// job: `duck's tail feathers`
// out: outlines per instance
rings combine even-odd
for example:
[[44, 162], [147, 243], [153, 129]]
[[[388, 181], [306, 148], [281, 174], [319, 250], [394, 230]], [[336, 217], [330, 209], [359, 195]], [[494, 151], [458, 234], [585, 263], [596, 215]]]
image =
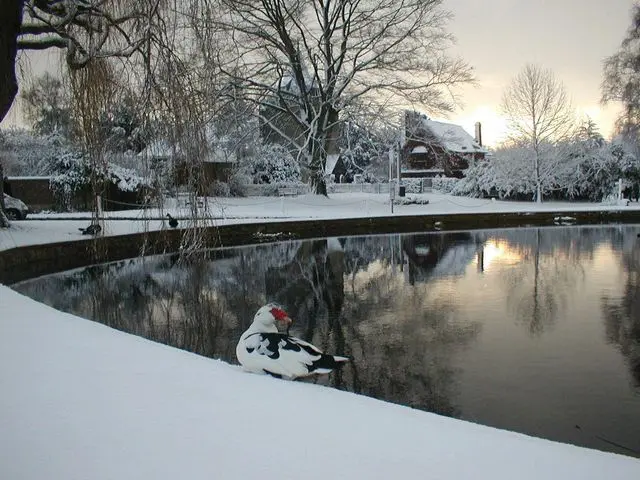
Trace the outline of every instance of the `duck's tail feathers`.
[[339, 356], [335, 356], [326, 354], [322, 354], [320, 358], [313, 362], [313, 363], [309, 369], [310, 373], [317, 373], [321, 374], [325, 373], [329, 373], [333, 370], [342, 367], [345, 363], [350, 361], [351, 359], [347, 357]]

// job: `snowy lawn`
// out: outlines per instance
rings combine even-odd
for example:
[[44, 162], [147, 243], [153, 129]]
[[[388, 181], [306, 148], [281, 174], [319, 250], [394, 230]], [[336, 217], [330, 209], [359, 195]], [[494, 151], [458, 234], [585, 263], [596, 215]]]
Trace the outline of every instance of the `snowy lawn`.
[[[332, 194], [329, 198], [312, 195], [287, 197], [208, 198], [200, 212], [210, 225], [272, 221], [373, 217], [391, 215], [388, 194], [349, 193], [345, 194]], [[539, 204], [531, 202], [514, 202], [494, 201], [430, 193], [418, 195], [409, 194], [408, 197], [416, 197], [430, 201], [428, 205], [395, 205], [393, 215], [402, 215], [509, 212], [570, 211], [602, 211], [623, 209], [640, 210], [640, 204], [634, 203], [622, 207], [592, 203], [550, 202]], [[85, 239], [77, 229], [88, 226], [91, 213], [84, 212], [65, 214], [32, 214], [30, 220], [14, 222], [12, 230], [0, 230], [0, 250], [24, 245]], [[105, 235], [116, 235], [168, 228], [165, 220], [158, 220], [168, 212], [181, 220], [181, 227], [190, 226], [191, 209], [177, 207], [174, 202], [169, 202], [165, 210], [159, 211], [155, 209], [114, 212], [106, 212]]]
[[640, 479], [640, 460], [537, 439], [439, 416], [316, 385], [285, 381], [245, 373], [230, 365], [151, 342], [52, 309], [0, 286], [0, 478], [10, 480], [54, 480], [265, 479], [506, 479]]

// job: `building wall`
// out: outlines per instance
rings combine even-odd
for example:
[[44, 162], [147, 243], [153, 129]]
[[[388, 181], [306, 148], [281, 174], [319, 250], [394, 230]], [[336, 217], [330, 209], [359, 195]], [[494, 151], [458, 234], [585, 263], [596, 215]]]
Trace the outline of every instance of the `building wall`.
[[[8, 177], [12, 196], [21, 200], [29, 207], [32, 212], [38, 212], [44, 210], [61, 210], [63, 206], [50, 187], [49, 179], [45, 177]], [[107, 211], [113, 211], [140, 208], [143, 204], [145, 194], [151, 192], [129, 192], [121, 191], [114, 185], [110, 183], [103, 195], [103, 208]], [[76, 193], [70, 201], [71, 208], [77, 210], [88, 210], [93, 208], [93, 195], [89, 190]]]
[[26, 203], [32, 211], [38, 211], [46, 209], [52, 209], [55, 205], [55, 199], [49, 185], [49, 178], [45, 177], [9, 177], [8, 182], [10, 186], [11, 196], [19, 199]]

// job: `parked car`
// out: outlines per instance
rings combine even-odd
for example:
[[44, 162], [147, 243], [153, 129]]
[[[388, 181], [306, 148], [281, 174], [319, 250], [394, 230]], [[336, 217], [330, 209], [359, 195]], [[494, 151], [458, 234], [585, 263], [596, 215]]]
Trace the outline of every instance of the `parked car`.
[[29, 212], [29, 208], [25, 203], [18, 199], [10, 196], [4, 193], [4, 200], [5, 212], [7, 216], [10, 220], [25, 220]]

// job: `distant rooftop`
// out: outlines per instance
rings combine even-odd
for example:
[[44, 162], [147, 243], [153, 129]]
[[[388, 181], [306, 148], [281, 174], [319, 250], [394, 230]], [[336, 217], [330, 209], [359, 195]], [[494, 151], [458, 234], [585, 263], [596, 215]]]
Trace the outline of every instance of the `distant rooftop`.
[[[428, 143], [435, 140], [444, 148], [450, 152], [463, 153], [488, 153], [464, 128], [458, 125], [439, 121], [432, 120], [425, 115], [418, 112], [406, 112], [405, 116], [406, 126], [406, 134], [407, 140], [416, 140]], [[417, 150], [421, 147], [417, 147], [412, 150], [416, 153], [425, 153], [421, 150]]]

